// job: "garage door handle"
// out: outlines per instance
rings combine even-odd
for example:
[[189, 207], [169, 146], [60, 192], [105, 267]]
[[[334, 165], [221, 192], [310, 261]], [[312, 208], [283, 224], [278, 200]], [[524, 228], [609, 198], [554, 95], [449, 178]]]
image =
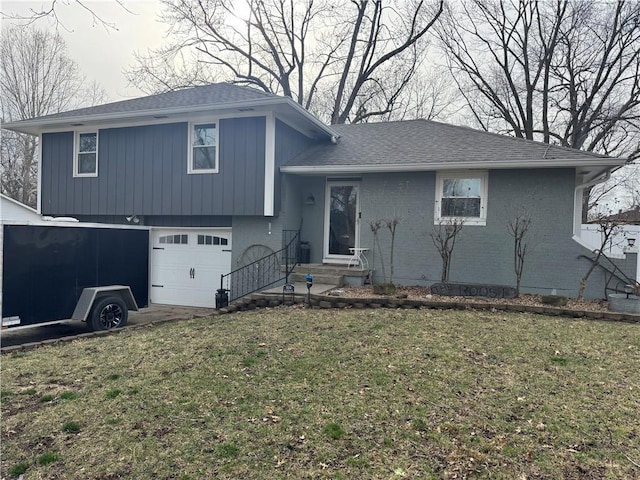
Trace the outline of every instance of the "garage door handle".
[[195, 278], [195, 268], [191, 268], [190, 271], [190, 278], [193, 279]]
[[163, 285], [158, 285], [152, 284], [152, 287], [161, 287], [162, 289]]
[[232, 252], [232, 250], [230, 249], [224, 249], [221, 251], [226, 252]]

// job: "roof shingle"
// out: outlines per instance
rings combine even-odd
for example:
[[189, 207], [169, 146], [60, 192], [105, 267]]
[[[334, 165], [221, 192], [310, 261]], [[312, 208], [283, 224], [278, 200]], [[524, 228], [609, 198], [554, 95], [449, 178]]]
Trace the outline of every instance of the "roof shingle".
[[128, 113], [159, 109], [222, 104], [240, 102], [249, 102], [260, 99], [279, 96], [252, 88], [224, 83], [218, 83], [188, 88], [144, 97], [121, 101], [39, 117], [42, 120], [108, 114]]
[[336, 144], [323, 143], [306, 150], [287, 163], [286, 167], [365, 166], [431, 164], [462, 163], [476, 164], [482, 162], [503, 160], [523, 163], [535, 160], [583, 160], [590, 162], [612, 159], [603, 155], [527, 140], [426, 120], [412, 120], [349, 125], [336, 125], [331, 127], [341, 136]]

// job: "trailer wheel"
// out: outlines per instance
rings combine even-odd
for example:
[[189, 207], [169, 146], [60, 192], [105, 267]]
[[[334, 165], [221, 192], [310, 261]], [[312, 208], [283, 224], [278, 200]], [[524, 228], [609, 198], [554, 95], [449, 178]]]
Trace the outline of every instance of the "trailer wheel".
[[122, 327], [126, 324], [128, 317], [128, 312], [125, 302], [119, 297], [102, 297], [97, 300], [91, 311], [88, 323], [90, 329], [94, 331], [108, 330]]

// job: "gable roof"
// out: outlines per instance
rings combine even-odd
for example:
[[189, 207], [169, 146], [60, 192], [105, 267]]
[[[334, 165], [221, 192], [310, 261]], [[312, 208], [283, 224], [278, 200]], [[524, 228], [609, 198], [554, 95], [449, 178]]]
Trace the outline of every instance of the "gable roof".
[[174, 117], [212, 112], [217, 115], [232, 115], [241, 112], [275, 112], [306, 129], [313, 135], [330, 138], [335, 132], [290, 98], [261, 91], [253, 88], [225, 83], [216, 83], [127, 100], [73, 110], [25, 120], [5, 123], [2, 128], [36, 135], [44, 130], [72, 130], [78, 127], [106, 128], [114, 124], [136, 121], [157, 121], [162, 118], [169, 121]]
[[612, 167], [624, 164], [625, 160], [544, 143], [516, 138], [428, 120], [411, 120], [377, 123], [332, 126], [340, 136], [336, 144], [327, 143], [318, 144], [304, 151], [281, 168], [282, 172], [305, 174], [383, 172], [450, 169], [554, 167], [592, 167], [599, 174]]

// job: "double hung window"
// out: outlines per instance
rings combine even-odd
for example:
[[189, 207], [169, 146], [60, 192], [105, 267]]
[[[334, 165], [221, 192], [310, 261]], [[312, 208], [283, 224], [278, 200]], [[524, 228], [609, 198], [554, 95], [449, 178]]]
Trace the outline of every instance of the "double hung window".
[[190, 129], [189, 156], [188, 173], [214, 173], [218, 172], [218, 135], [216, 123], [191, 123], [189, 127]]
[[79, 177], [86, 177], [97, 176], [98, 170], [98, 132], [76, 132], [75, 137], [75, 151], [74, 172], [74, 176]]
[[487, 172], [455, 172], [451, 173], [443, 172], [436, 175], [436, 204], [435, 219], [436, 223], [452, 219], [462, 219], [465, 224], [486, 225], [487, 189]]

